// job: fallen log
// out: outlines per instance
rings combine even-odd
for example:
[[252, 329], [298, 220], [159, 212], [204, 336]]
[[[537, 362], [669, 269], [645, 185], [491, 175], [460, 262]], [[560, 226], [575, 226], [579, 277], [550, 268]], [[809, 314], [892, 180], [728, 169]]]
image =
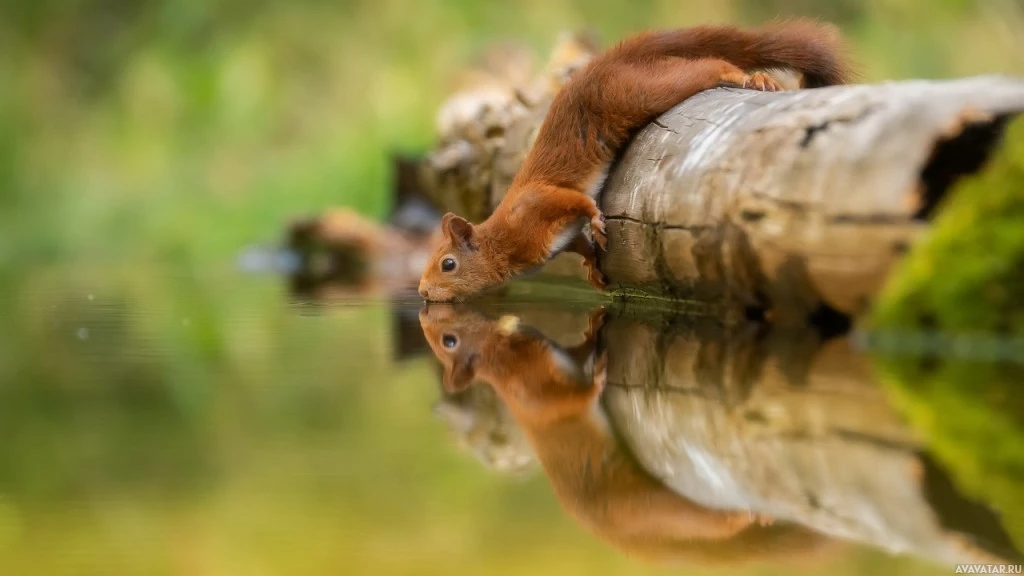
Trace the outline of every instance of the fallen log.
[[[612, 169], [600, 201], [608, 220], [609, 248], [600, 261], [614, 295], [700, 300], [726, 321], [768, 313], [777, 324], [799, 324], [824, 317], [854, 318], [864, 312], [883, 285], [891, 269], [927, 227], [950, 185], [963, 175], [977, 171], [998, 143], [1007, 120], [1024, 111], [1024, 81], [989, 76], [949, 81], [913, 81], [772, 93], [721, 88], [707, 91], [684, 102], [639, 133]], [[497, 204], [522, 161], [546, 111], [546, 102], [513, 117], [508, 127], [488, 128], [487, 153], [474, 153], [476, 144], [444, 134], [445, 146], [424, 161], [427, 182], [452, 182], [461, 170], [485, 175], [488, 186], [466, 191], [462, 197], [486, 194], [490, 210]], [[576, 255], [562, 255], [545, 267], [545, 274], [579, 275]], [[442, 209], [453, 209], [451, 187], [435, 198]]]
[[777, 320], [803, 320], [824, 305], [849, 316], [861, 314], [884, 284], [890, 269], [923, 230], [951, 182], [959, 175], [976, 171], [987, 157], [1009, 117], [1024, 110], [1024, 83], [992, 77], [945, 82], [913, 82], [772, 94], [721, 90], [688, 101], [638, 136], [610, 178], [602, 204], [608, 216], [611, 248], [601, 267], [616, 284], [680, 296], [695, 295], [724, 301], [732, 310], [754, 306], [772, 310]]

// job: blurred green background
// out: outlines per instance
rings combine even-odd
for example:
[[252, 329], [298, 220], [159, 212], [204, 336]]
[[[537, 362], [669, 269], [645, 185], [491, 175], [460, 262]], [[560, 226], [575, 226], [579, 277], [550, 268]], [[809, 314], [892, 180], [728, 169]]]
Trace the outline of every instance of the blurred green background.
[[[425, 151], [432, 143], [433, 116], [457, 72], [495, 40], [524, 41], [543, 59], [559, 31], [591, 27], [608, 43], [634, 30], [710, 22], [755, 23], [777, 15], [818, 15], [842, 26], [868, 81], [1024, 71], [1024, 7], [1016, 0], [720, 0], [476, 2], [467, 0], [281, 1], [10, 0], [0, 4], [0, 325], [0, 574], [130, 574], [525, 573], [621, 573], [644, 570], [588, 536], [561, 512], [543, 477], [497, 478], [455, 448], [444, 426], [429, 411], [438, 394], [430, 360], [395, 363], [389, 354], [395, 337], [388, 308], [380, 304], [319, 309], [292, 304], [276, 279], [242, 277], [231, 269], [243, 245], [277, 241], [285, 219], [338, 204], [376, 216], [386, 214], [390, 151]], [[876, 553], [848, 557], [827, 572], [846, 573], [932, 573], [916, 561], [889, 561]]]
[[559, 30], [593, 27], [605, 44], [643, 28], [682, 26], [711, 21], [753, 23], [779, 15], [817, 15], [842, 25], [868, 81], [1024, 71], [1024, 9], [1018, 0], [659, 0], [652, 1], [556, 0], [489, 2], [463, 0], [285, 1], [195, 0], [11, 0], [0, 6], [0, 78], [0, 226], [6, 239], [0, 248], [2, 266], [72, 260], [153, 259], [193, 262], [229, 257], [244, 243], [275, 239], [284, 217], [342, 204], [379, 216], [387, 209], [388, 150], [423, 150], [431, 144], [433, 115], [449, 87], [448, 81], [488, 44], [498, 40], [524, 41], [543, 58]]

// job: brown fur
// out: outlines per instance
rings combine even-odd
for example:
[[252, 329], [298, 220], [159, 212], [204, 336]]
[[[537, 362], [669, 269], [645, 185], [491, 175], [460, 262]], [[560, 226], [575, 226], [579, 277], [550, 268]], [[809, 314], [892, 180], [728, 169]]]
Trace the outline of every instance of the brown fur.
[[[598, 400], [605, 382], [606, 359], [595, 355], [597, 333], [604, 316], [594, 315], [584, 343], [569, 350], [561, 348], [507, 316], [494, 321], [471, 311], [435, 304], [421, 310], [420, 318], [425, 337], [443, 366], [443, 384], [450, 393], [468, 387], [475, 379], [492, 386], [526, 434], [561, 504], [572, 517], [600, 538], [631, 555], [650, 560], [740, 563], [746, 560], [789, 559], [796, 554], [812, 558], [832, 541], [799, 526], [766, 524], [748, 511], [710, 510], [671, 491], [641, 468], [621, 445], [604, 420]], [[447, 337], [456, 343], [450, 348], [444, 345]]]
[[[778, 68], [794, 69], [802, 75], [805, 88], [845, 83], [850, 73], [842, 56], [835, 27], [806, 20], [795, 20], [753, 29], [712, 26], [639, 34], [598, 56], [572, 77], [556, 96], [528, 156], [501, 203], [487, 220], [476, 226], [449, 212], [442, 226], [443, 235], [421, 277], [419, 293], [430, 301], [460, 300], [535, 269], [564, 249], [583, 255], [592, 285], [604, 287], [604, 279], [597, 267], [595, 246], [605, 248], [604, 218], [594, 198], [611, 161], [633, 133], [690, 96], [722, 84], [772, 91], [780, 89], [779, 84], [764, 73], [748, 73], [751, 69]], [[441, 263], [446, 257], [456, 260], [456, 269], [442, 272]], [[589, 222], [595, 242], [587, 241], [581, 231]]]

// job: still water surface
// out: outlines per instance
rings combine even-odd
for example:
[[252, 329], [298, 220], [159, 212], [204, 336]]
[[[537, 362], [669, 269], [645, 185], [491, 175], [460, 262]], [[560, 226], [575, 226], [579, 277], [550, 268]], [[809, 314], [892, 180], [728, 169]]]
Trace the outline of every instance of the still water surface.
[[295, 297], [275, 279], [161, 270], [122, 269], [103, 271], [60, 270], [37, 274], [9, 294], [0, 341], [0, 574], [62, 575], [452, 574], [950, 574], [960, 562], [1019, 563], [1020, 515], [970, 484], [937, 446], [916, 405], [850, 341], [747, 327], [728, 331], [711, 321], [596, 311], [586, 304], [536, 302], [423, 307], [413, 300]]

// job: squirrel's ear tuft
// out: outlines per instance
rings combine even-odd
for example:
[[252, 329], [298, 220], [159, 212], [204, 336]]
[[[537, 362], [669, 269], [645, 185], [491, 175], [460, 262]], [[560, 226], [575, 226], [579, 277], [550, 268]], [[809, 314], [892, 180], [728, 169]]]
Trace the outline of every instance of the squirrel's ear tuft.
[[473, 225], [465, 219], [452, 213], [446, 213], [442, 220], [442, 229], [447, 238], [454, 243], [468, 249], [475, 249], [477, 245], [474, 234], [475, 230]]

